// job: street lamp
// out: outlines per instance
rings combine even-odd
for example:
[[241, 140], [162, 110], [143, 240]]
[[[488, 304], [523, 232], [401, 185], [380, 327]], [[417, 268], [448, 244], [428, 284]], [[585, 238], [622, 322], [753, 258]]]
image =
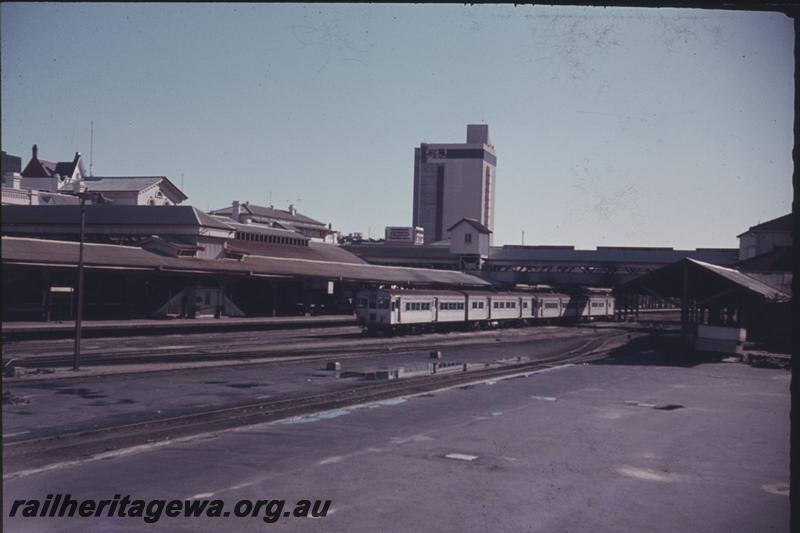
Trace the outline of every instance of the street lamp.
[[82, 316], [83, 312], [84, 286], [84, 269], [83, 258], [85, 235], [85, 208], [86, 200], [89, 199], [94, 203], [112, 203], [100, 193], [90, 192], [88, 189], [75, 194], [80, 198], [80, 221], [79, 244], [79, 254], [77, 268], [78, 273], [76, 314], [73, 365], [73, 371], [79, 370]]

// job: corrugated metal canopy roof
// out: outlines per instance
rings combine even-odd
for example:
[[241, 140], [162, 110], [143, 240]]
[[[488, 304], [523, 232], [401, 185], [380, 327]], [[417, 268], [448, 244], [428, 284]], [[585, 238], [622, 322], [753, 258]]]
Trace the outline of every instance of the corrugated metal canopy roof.
[[[273, 257], [250, 255], [241, 260], [216, 260], [187, 257], [164, 257], [137, 247], [87, 243], [84, 250], [84, 260], [87, 268], [128, 269], [138, 269], [215, 274], [253, 275], [298, 278], [310, 277], [331, 280], [405, 284], [476, 287], [490, 285], [485, 280], [461, 272], [401, 267], [394, 267], [280, 256]], [[75, 267], [77, 263], [79, 244], [74, 242], [8, 237], [2, 238], [2, 264]], [[311, 247], [284, 246], [284, 254], [290, 254], [294, 250], [307, 250]]]
[[666, 249], [610, 247], [606, 248], [600, 247], [595, 250], [573, 250], [562, 248], [556, 249], [512, 246], [502, 247], [490, 247], [489, 261], [495, 264], [506, 262], [514, 264], [524, 264], [528, 262], [547, 261], [613, 263], [654, 263], [668, 264], [687, 257], [700, 260], [709, 261], [719, 264], [734, 264], [738, 259], [738, 249], [718, 249], [678, 250]]
[[626, 290], [652, 292], [664, 297], [681, 297], [683, 293], [684, 274], [687, 282], [689, 297], [695, 301], [726, 300], [739, 300], [742, 295], [776, 301], [786, 301], [791, 299], [791, 295], [737, 270], [687, 258], [663, 267], [623, 284], [622, 288]]
[[[606, 264], [623, 263], [668, 264], [687, 257], [719, 264], [732, 265], [738, 260], [738, 249], [711, 249], [681, 250], [648, 248], [600, 247], [595, 250], [576, 250], [572, 247], [512, 246], [490, 247], [488, 262], [492, 264], [526, 265], [541, 262], [584, 263], [599, 263]], [[367, 260], [420, 260], [425, 259], [457, 262], [458, 256], [450, 252], [449, 246], [421, 246], [385, 244], [351, 244], [344, 247]]]

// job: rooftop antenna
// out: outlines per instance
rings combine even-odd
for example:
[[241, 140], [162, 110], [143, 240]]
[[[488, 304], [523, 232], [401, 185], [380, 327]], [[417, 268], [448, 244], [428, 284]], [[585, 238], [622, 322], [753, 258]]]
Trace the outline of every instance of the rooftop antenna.
[[185, 173], [181, 172], [181, 187], [180, 187], [183, 192], [184, 189], [184, 174]]
[[93, 178], [93, 119], [90, 123], [90, 155], [89, 176]]

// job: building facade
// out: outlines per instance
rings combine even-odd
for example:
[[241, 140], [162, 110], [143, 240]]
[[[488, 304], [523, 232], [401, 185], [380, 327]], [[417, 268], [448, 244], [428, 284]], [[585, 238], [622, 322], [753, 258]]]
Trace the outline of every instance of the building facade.
[[788, 214], [751, 227], [745, 232], [737, 236], [740, 242], [739, 253], [739, 260], [742, 261], [771, 252], [777, 248], [788, 247], [792, 246], [792, 213]]
[[321, 242], [333, 244], [337, 243], [337, 232], [332, 229], [330, 224], [326, 224], [299, 213], [294, 206], [290, 205], [288, 210], [277, 209], [273, 206], [262, 206], [246, 202], [233, 201], [231, 206], [210, 211], [211, 215], [227, 217], [238, 223], [260, 225], [270, 228], [293, 231], [316, 242]]
[[77, 151], [71, 161], [51, 161], [38, 158], [38, 145], [33, 145], [31, 159], [21, 172], [12, 168], [18, 166], [11, 155], [3, 154], [3, 204], [32, 205], [52, 205], [78, 203], [62, 197], [75, 195], [83, 191], [102, 193], [105, 198], [114, 204], [127, 205], [169, 206], [179, 204], [187, 199], [186, 195], [165, 176], [92, 176], [85, 171], [81, 154]]
[[496, 154], [489, 137], [488, 124], [469, 124], [467, 128], [467, 143], [445, 144], [435, 144], [423, 143], [414, 150], [414, 188], [412, 226], [423, 228], [425, 244], [447, 239], [450, 235], [448, 229], [464, 218], [473, 219], [493, 231], [494, 218]]

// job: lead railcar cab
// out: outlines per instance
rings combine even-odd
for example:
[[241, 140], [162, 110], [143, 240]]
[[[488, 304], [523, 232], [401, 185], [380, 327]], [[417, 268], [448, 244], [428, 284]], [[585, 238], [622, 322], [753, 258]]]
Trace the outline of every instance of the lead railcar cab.
[[401, 329], [418, 330], [425, 329], [437, 323], [460, 323], [465, 321], [466, 303], [464, 294], [456, 291], [436, 291], [384, 289], [358, 291], [356, 301], [357, 321], [371, 330], [397, 330]]
[[536, 308], [534, 295], [527, 293], [504, 293], [468, 292], [437, 290], [415, 290], [377, 289], [358, 292], [356, 299], [357, 320], [369, 330], [376, 331], [443, 329], [450, 327], [478, 327], [487, 325], [531, 323], [535, 317]]

